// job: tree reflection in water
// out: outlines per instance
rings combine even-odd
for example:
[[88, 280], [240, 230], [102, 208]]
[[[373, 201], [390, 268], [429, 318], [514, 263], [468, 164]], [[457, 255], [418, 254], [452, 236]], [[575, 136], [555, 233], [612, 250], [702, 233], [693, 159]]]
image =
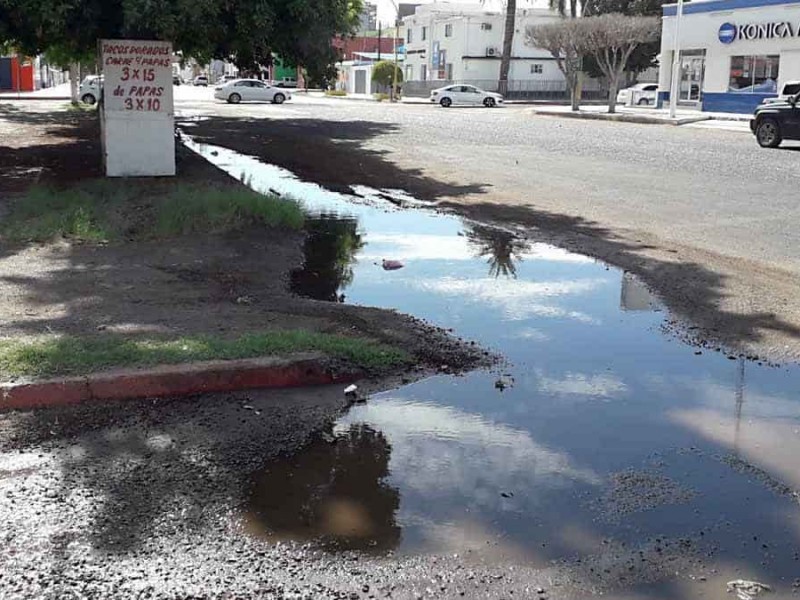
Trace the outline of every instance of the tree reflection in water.
[[489, 267], [489, 275], [495, 278], [504, 277], [516, 278], [517, 268], [515, 262], [522, 262], [522, 255], [530, 251], [530, 243], [516, 236], [512, 233], [501, 229], [473, 224], [466, 233], [467, 239], [479, 257], [487, 257], [487, 263]]
[[356, 260], [356, 256], [365, 244], [358, 230], [358, 223], [356, 219], [327, 214], [323, 214], [317, 217], [308, 218], [306, 222], [307, 237], [304, 248], [305, 259], [303, 268], [293, 271], [291, 275], [291, 290], [299, 295], [325, 301], [341, 302], [345, 299], [341, 292], [352, 282], [353, 276], [352, 266]]
[[272, 462], [254, 476], [247, 519], [251, 533], [276, 539], [290, 539], [300, 541], [316, 541], [331, 549], [354, 549], [380, 552], [396, 548], [401, 538], [401, 531], [394, 520], [400, 499], [398, 490], [386, 484], [391, 447], [384, 435], [363, 424], [358, 424], [335, 436], [326, 431], [296, 455]]

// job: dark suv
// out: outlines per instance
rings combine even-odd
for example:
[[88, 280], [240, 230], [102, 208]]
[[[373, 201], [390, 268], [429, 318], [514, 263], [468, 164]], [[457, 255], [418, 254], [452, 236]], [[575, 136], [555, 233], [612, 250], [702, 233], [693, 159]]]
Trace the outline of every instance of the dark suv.
[[800, 140], [800, 94], [796, 94], [785, 101], [762, 105], [757, 108], [750, 122], [750, 127], [755, 135], [758, 142], [762, 147], [774, 148], [780, 145], [783, 140]]

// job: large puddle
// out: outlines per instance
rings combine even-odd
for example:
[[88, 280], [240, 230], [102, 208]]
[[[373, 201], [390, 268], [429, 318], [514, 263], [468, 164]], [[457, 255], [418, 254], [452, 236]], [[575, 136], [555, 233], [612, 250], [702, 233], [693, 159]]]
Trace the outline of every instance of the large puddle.
[[[330, 547], [420, 552], [472, 552], [481, 557], [518, 558], [531, 565], [601, 551], [609, 541], [634, 546], [663, 539], [690, 539], [712, 555], [721, 569], [776, 581], [800, 575], [800, 512], [796, 490], [800, 488], [800, 370], [768, 367], [719, 353], [697, 350], [661, 333], [664, 316], [655, 300], [635, 278], [591, 259], [423, 208], [399, 191], [356, 189], [358, 195], [344, 196], [295, 179], [290, 173], [222, 148], [198, 145], [193, 147], [217, 165], [259, 190], [271, 190], [303, 200], [311, 216], [305, 268], [292, 275], [293, 290], [317, 299], [391, 308], [420, 317], [501, 352], [509, 361], [504, 373], [479, 371], [460, 377], [441, 375], [377, 396], [356, 407], [304, 451], [255, 475], [248, 525], [260, 534], [318, 541]], [[402, 260], [405, 268], [389, 272], [380, 266], [383, 259]]]

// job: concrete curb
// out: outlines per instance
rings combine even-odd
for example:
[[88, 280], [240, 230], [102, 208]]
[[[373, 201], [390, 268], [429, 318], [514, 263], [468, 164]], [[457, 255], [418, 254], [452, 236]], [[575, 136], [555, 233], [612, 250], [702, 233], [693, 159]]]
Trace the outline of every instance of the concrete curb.
[[662, 118], [645, 115], [637, 115], [622, 113], [610, 114], [606, 113], [584, 112], [575, 112], [559, 111], [535, 109], [531, 109], [531, 113], [537, 115], [578, 119], [597, 120], [601, 120], [642, 124], [673, 125], [677, 126], [704, 121], [711, 120], [711, 116], [683, 117], [674, 119]]
[[68, 96], [50, 96], [46, 97], [42, 96], [29, 96], [21, 95], [23, 96], [11, 95], [0, 95], [0, 101], [8, 101], [12, 100], [27, 101], [39, 100], [44, 101], [70, 101], [72, 97]]
[[313, 354], [303, 354], [288, 358], [266, 358], [226, 361], [213, 361], [180, 365], [160, 366], [143, 370], [117, 370], [84, 376], [0, 385], [0, 411], [17, 410], [72, 405], [96, 401], [189, 396], [213, 392], [229, 392], [249, 389], [294, 387], [353, 382], [364, 374], [354, 371], [337, 372], [331, 369], [324, 356]]

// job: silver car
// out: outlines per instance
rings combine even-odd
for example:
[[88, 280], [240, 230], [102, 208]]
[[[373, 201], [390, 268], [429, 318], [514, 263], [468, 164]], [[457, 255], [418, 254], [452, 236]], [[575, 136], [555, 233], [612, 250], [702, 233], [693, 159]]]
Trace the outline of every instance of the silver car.
[[288, 90], [269, 85], [263, 81], [255, 79], [239, 79], [227, 83], [221, 86], [216, 87], [214, 95], [216, 99], [223, 100], [229, 103], [236, 104], [245, 101], [251, 101], [270, 102], [276, 104], [282, 104], [286, 101], [292, 98], [291, 94]]
[[490, 108], [503, 104], [505, 98], [500, 94], [486, 91], [471, 85], [456, 84], [431, 91], [430, 102], [436, 103], [445, 108], [455, 105], [466, 105], [483, 106]]

